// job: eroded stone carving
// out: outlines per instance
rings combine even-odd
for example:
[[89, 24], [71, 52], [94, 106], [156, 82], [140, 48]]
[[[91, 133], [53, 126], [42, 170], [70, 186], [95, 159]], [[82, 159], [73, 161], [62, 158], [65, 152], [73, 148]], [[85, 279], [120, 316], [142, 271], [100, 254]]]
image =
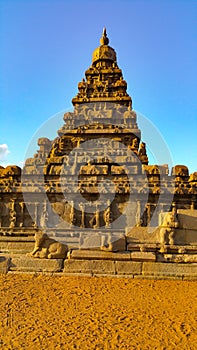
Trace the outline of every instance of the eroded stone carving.
[[10, 165], [5, 168], [1, 167], [1, 169], [0, 176], [3, 177], [12, 177], [21, 176], [21, 168], [15, 165]]
[[35, 233], [35, 245], [34, 250], [30, 253], [27, 254], [28, 256], [36, 258], [57, 259], [61, 259], [65, 258], [68, 250], [67, 246], [58, 242], [51, 238], [45, 233], [41, 231], [39, 231]]
[[100, 208], [96, 207], [96, 210], [93, 216], [89, 222], [91, 228], [95, 229], [99, 228], [100, 223], [99, 216], [99, 209]]
[[161, 226], [160, 233], [160, 243], [163, 245], [168, 245], [166, 244], [174, 245], [174, 237], [175, 229], [179, 227], [179, 223], [177, 217], [177, 210], [175, 205], [174, 205], [171, 212], [167, 213], [166, 214], [164, 218], [163, 222]]
[[188, 167], [184, 165], [176, 165], [176, 166], [172, 168], [172, 176], [177, 176], [184, 177], [189, 175]]
[[106, 210], [105, 209], [103, 216], [106, 228], [110, 228], [111, 226], [112, 218], [112, 214], [110, 206], [110, 201], [108, 201], [107, 205], [108, 203], [108, 206]]

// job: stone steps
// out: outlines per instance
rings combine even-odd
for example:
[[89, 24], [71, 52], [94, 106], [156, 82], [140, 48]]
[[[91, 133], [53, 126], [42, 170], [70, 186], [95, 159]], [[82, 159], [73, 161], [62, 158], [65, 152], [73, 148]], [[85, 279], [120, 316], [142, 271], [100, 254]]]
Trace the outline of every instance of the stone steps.
[[69, 251], [68, 257], [69, 261], [70, 259], [85, 260], [102, 260], [123, 261], [129, 261], [127, 260], [136, 261], [156, 261], [156, 256], [154, 253], [150, 252], [132, 252], [132, 253], [128, 251], [122, 252], [115, 252], [117, 253], [112, 252], [102, 251], [82, 250], [74, 250], [70, 252]]
[[35, 242], [34, 237], [24, 237], [18, 236], [20, 237], [2, 236], [4, 237], [0, 237], [0, 253], [11, 254], [25, 254], [30, 252], [33, 250]]
[[153, 253], [146, 252], [134, 253], [125, 252], [121, 253], [116, 253], [106, 252], [73, 250], [73, 251], [69, 253], [67, 259], [40, 259], [18, 254], [6, 255], [0, 255], [0, 273], [28, 273], [57, 274], [67, 276], [75, 275], [86, 276], [102, 276], [123, 277], [145, 279], [174, 279], [197, 280], [197, 263], [179, 263], [157, 262], [155, 261], [156, 257]]

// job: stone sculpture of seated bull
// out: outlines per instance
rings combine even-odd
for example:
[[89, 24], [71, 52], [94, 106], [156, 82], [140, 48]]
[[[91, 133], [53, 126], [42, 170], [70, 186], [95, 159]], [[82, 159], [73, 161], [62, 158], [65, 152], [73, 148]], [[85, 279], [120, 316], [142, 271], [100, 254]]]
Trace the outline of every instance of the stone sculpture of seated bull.
[[65, 258], [68, 250], [67, 246], [58, 242], [51, 238], [45, 233], [41, 232], [43, 231], [39, 231], [35, 233], [35, 245], [34, 250], [30, 253], [27, 254], [28, 256], [37, 258], [60, 259]]

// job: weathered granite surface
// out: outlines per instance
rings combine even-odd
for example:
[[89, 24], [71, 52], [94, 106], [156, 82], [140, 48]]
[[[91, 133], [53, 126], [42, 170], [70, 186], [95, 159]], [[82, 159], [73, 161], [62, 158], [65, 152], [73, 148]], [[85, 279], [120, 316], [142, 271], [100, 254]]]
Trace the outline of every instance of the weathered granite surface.
[[[127, 84], [119, 67], [115, 50], [109, 46], [109, 40], [104, 29], [99, 47], [93, 52], [92, 63], [85, 73], [85, 78], [78, 85], [78, 93], [73, 99], [73, 112], [65, 112], [63, 125], [58, 131], [58, 136], [53, 140], [43, 137], [38, 139], [38, 149], [35, 155], [27, 159], [23, 169], [14, 165], [0, 168], [0, 254], [12, 255], [10, 270], [25, 271], [60, 271], [64, 260], [64, 271], [69, 273], [88, 269], [88, 273], [119, 274], [137, 275], [143, 273], [156, 276], [155, 262], [164, 263], [163, 270], [158, 267], [161, 274], [175, 276], [187, 276], [187, 272], [194, 276], [197, 249], [197, 172], [190, 174], [186, 165], [175, 165], [170, 174], [168, 165], [149, 164], [145, 143], [141, 139], [141, 131], [138, 127], [137, 113], [133, 110], [132, 99], [127, 92]], [[10, 261], [6, 259], [1, 261], [2, 271], [7, 271]], [[70, 253], [71, 259], [65, 260], [67, 251], [75, 248], [82, 250]], [[185, 268], [179, 263], [194, 263], [191, 267]], [[29, 253], [33, 258], [23, 256]], [[165, 262], [177, 264], [171, 266]], [[81, 251], [89, 249], [94, 252]], [[128, 251], [121, 255], [120, 251]], [[13, 255], [21, 253], [21, 257]], [[114, 257], [112, 252], [118, 252]]]

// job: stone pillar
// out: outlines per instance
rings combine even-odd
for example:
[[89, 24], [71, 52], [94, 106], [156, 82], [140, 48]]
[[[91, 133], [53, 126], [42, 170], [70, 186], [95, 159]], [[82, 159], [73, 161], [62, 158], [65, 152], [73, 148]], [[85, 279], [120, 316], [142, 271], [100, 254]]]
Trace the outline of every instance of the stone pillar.
[[47, 227], [48, 217], [47, 204], [46, 200], [43, 206], [43, 210], [42, 214], [40, 218], [40, 226], [44, 229]]
[[70, 223], [71, 227], [75, 226], [76, 218], [75, 214], [74, 201], [71, 201], [70, 207], [71, 205], [70, 218]]
[[81, 203], [80, 202], [79, 207], [81, 211], [81, 223], [80, 227], [83, 228], [85, 228], [85, 210], [84, 205], [85, 204]]
[[136, 225], [137, 227], [141, 226], [141, 204], [139, 200], [137, 201], [136, 216]]
[[149, 203], [148, 202], [146, 206], [147, 212], [147, 224], [146, 222], [147, 226], [148, 226], [150, 222], [151, 218], [151, 204]]
[[2, 227], [2, 220], [3, 206], [2, 199], [0, 196], [0, 227]]
[[36, 228], [38, 223], [38, 204], [40, 203], [36, 202], [35, 201], [34, 215], [34, 220], [33, 227]]
[[95, 215], [96, 223], [94, 227], [94, 228], [98, 228], [100, 226], [99, 215], [99, 209], [97, 204], [96, 207], [96, 214]]
[[16, 218], [15, 203], [15, 199], [11, 199], [10, 208], [10, 222], [9, 226], [10, 228], [14, 228], [16, 224]]
[[105, 225], [108, 229], [109, 228], [111, 227], [111, 223], [112, 219], [111, 214], [110, 201], [108, 201], [108, 206], [106, 210], [104, 212], [104, 219]]
[[19, 205], [21, 210], [20, 213], [20, 220], [19, 227], [23, 227], [23, 221], [24, 217], [23, 219], [24, 211], [24, 202], [20, 202]]

